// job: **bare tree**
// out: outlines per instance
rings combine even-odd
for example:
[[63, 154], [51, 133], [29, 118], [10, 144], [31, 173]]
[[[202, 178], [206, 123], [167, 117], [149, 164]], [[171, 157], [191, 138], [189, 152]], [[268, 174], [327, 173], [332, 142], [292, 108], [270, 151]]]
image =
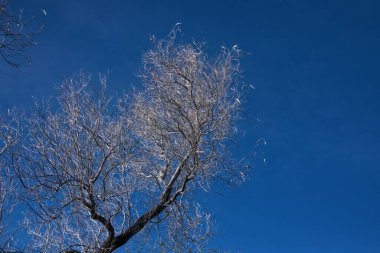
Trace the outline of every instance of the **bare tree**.
[[27, 142], [15, 166], [22, 183], [33, 200], [27, 203], [34, 214], [25, 221], [33, 240], [33, 247], [45, 252], [112, 252], [123, 246], [134, 252], [203, 252], [210, 233], [210, 217], [197, 202], [197, 196], [203, 191], [207, 192], [216, 180], [220, 179], [230, 183], [241, 179], [244, 175], [243, 165], [234, 163], [228, 149], [228, 142], [235, 133], [235, 122], [240, 104], [239, 95], [239, 64], [237, 52], [225, 49], [214, 59], [207, 57], [201, 44], [177, 44], [175, 39], [177, 30], [173, 30], [167, 39], [154, 42], [154, 47], [144, 55], [141, 74], [143, 85], [142, 91], [115, 101], [106, 95], [106, 77], [100, 76], [98, 84], [93, 84], [90, 77], [84, 74], [65, 80], [59, 89], [60, 95], [54, 108], [40, 111], [31, 117]]
[[15, 192], [14, 176], [10, 167], [11, 154], [10, 150], [14, 147], [19, 138], [20, 134], [20, 130], [19, 121], [14, 111], [8, 110], [8, 114], [4, 116], [0, 115], [0, 250], [11, 249], [11, 233], [4, 224], [4, 217], [8, 215], [12, 208], [12, 201], [14, 200], [16, 191]]
[[35, 44], [32, 38], [35, 32], [27, 31], [26, 27], [32, 19], [25, 21], [22, 16], [23, 12], [21, 9], [17, 15], [16, 15], [11, 12], [9, 6], [9, 0], [0, 0], [0, 55], [3, 60], [7, 63], [12, 66], [17, 67], [24, 64], [28, 64], [30, 60], [25, 51], [32, 45]]

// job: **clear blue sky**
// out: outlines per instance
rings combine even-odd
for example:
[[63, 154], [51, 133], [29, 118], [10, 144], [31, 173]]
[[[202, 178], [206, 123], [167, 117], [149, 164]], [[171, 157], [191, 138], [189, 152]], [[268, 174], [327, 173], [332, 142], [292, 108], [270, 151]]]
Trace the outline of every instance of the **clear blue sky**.
[[[26, 16], [38, 14], [37, 21], [46, 24], [46, 29], [37, 37], [40, 44], [29, 51], [33, 59], [33, 65], [18, 70], [0, 64], [0, 106], [2, 110], [11, 106], [30, 107], [32, 103], [31, 94], [43, 99], [54, 94], [54, 87], [64, 76], [77, 72], [80, 68], [93, 73], [110, 71], [110, 89], [119, 93], [138, 82], [136, 76], [142, 53], [149, 48], [149, 35], [165, 36], [175, 23], [182, 22], [184, 37], [207, 41], [210, 54], [223, 45], [231, 46], [238, 43], [240, 48], [252, 52], [251, 56], [242, 60], [246, 82], [254, 83], [256, 89], [248, 98], [244, 114], [246, 135], [238, 150], [250, 150], [259, 136], [265, 138], [268, 144], [262, 157], [256, 160], [249, 182], [226, 193], [224, 197], [213, 196], [208, 205], [218, 223], [220, 236], [212, 241], [212, 245], [237, 252], [268, 253], [311, 253], [315, 252], [372, 253], [380, 252], [380, 86], [379, 66], [380, 52], [380, 1], [310, 1], [306, 0], [226, 1], [137, 1], [107, 0], [88, 1], [14, 0], [14, 6], [23, 7]], [[41, 14], [41, 7], [47, 11], [46, 17]], [[267, 162], [265, 167], [262, 161], [264, 156]]]

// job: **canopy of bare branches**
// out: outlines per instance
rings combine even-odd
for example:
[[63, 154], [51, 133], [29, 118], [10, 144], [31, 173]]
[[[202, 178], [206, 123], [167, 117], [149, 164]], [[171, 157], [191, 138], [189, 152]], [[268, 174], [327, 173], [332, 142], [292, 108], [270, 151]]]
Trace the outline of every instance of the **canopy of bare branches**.
[[[30, 248], [43, 252], [111, 252], [123, 246], [127, 251], [138, 252], [204, 252], [211, 230], [211, 218], [196, 200], [201, 191], [208, 192], [216, 180], [233, 183], [244, 178], [244, 165], [235, 163], [228, 147], [229, 142], [236, 132], [236, 122], [240, 105], [239, 82], [240, 77], [238, 51], [223, 49], [217, 57], [211, 58], [206, 55], [202, 44], [177, 44], [176, 39], [177, 30], [173, 30], [166, 40], [155, 41], [152, 49], [144, 54], [141, 75], [143, 89], [118, 99], [107, 96], [107, 76], [94, 77], [81, 73], [64, 81], [59, 88], [59, 95], [51, 107], [38, 107], [27, 123], [27, 133], [22, 142], [14, 151], [9, 165], [24, 191], [18, 194], [18, 198], [32, 212], [23, 221], [30, 237]], [[2, 142], [1, 150], [5, 150], [11, 144], [16, 131], [3, 126], [1, 134]]]
[[11, 154], [14, 147], [19, 139], [20, 133], [20, 128], [19, 121], [17, 115], [14, 111], [9, 110], [7, 114], [3, 116], [2, 114], [0, 117], [0, 249], [10, 247], [11, 234], [8, 227], [3, 223], [3, 219], [6, 219], [12, 210], [13, 205], [12, 203], [15, 199], [15, 181], [14, 174], [10, 168], [9, 164], [10, 164], [12, 159]]
[[27, 21], [23, 19], [23, 11], [21, 10], [16, 14], [12, 13], [9, 7], [9, 0], [0, 0], [0, 55], [3, 60], [10, 65], [16, 67], [22, 65], [28, 64], [30, 60], [26, 53], [26, 49], [35, 44], [32, 38], [35, 32], [29, 31], [26, 28], [31, 20]]

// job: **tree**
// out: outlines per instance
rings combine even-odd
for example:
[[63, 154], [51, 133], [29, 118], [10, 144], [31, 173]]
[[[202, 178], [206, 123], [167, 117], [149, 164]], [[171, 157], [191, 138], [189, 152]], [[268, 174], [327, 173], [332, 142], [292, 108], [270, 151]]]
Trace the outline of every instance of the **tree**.
[[29, 58], [25, 52], [27, 48], [34, 44], [35, 44], [32, 38], [35, 32], [26, 31], [25, 28], [32, 20], [25, 21], [22, 16], [23, 13], [21, 9], [18, 14], [19, 15], [14, 15], [10, 10], [8, 0], [0, 0], [0, 55], [3, 60], [10, 65], [16, 67], [30, 62]]
[[16, 194], [15, 187], [15, 179], [13, 174], [9, 163], [11, 159], [11, 150], [16, 144], [19, 139], [20, 133], [20, 129], [18, 117], [14, 111], [8, 109], [8, 114], [4, 116], [0, 115], [0, 252], [3, 250], [10, 249], [12, 245], [11, 242], [11, 234], [4, 226], [3, 220], [4, 216], [8, 215], [11, 208], [12, 207], [11, 202], [13, 201]]
[[67, 79], [61, 84], [56, 104], [52, 108], [40, 109], [30, 118], [28, 135], [18, 158], [14, 163], [16, 173], [27, 190], [23, 198], [33, 213], [25, 223], [33, 240], [32, 248], [47, 252], [112, 252], [123, 246], [136, 252], [201, 252], [210, 234], [210, 216], [201, 209], [196, 197], [203, 189], [207, 192], [216, 180], [234, 182], [244, 177], [244, 165], [234, 163], [227, 144], [236, 132], [235, 123], [240, 105], [239, 94], [239, 67], [238, 52], [225, 49], [214, 59], [207, 57], [201, 44], [176, 44], [176, 28], [166, 40], [155, 41], [153, 48], [144, 54], [141, 74], [143, 89], [116, 101], [106, 95], [107, 78], [101, 75], [96, 85], [91, 77], [82, 73], [75, 77]]

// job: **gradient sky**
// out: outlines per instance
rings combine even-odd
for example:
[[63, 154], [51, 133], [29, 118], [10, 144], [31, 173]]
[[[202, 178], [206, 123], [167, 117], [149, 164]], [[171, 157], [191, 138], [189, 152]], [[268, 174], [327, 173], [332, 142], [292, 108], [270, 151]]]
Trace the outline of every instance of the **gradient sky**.
[[[140, 82], [136, 77], [142, 53], [150, 47], [149, 36], [165, 37], [175, 23], [182, 22], [184, 40], [194, 39], [208, 41], [207, 51], [212, 55], [223, 45], [230, 46], [236, 44], [253, 55], [242, 60], [245, 81], [253, 84], [257, 88], [248, 96], [244, 111], [245, 122], [241, 126], [246, 132], [237, 150], [242, 153], [251, 151], [258, 138], [265, 138], [268, 144], [260, 153], [250, 174], [250, 181], [238, 188], [229, 189], [222, 198], [214, 193], [208, 200], [207, 205], [218, 223], [219, 236], [212, 241], [210, 245], [236, 252], [259, 253], [311, 253], [315, 252], [372, 253], [380, 252], [380, 75], [379, 65], [380, 53], [380, 1], [311, 1], [305, 0], [225, 1], [197, 0], [189, 1], [55, 0], [13, 0], [14, 8], [24, 7], [25, 16], [38, 15], [36, 22], [45, 24], [45, 30], [36, 38], [40, 43], [29, 51], [33, 61], [32, 66], [15, 69], [0, 63], [0, 110], [14, 106], [30, 108], [33, 96], [46, 99], [54, 94], [54, 88], [62, 79], [82, 69], [93, 73], [110, 71], [110, 91], [119, 93]], [[42, 15], [41, 8], [47, 11], [47, 16]]]

